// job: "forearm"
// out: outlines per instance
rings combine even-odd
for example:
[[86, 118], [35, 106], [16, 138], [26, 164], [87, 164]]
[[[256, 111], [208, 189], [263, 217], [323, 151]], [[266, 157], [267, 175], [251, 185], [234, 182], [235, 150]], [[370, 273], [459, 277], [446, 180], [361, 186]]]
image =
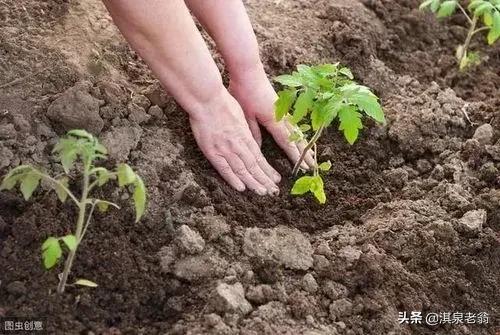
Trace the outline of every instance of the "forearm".
[[263, 68], [259, 53], [258, 43], [242, 0], [186, 0], [186, 3], [193, 13], [215, 41], [218, 49], [222, 55], [225, 61], [227, 70], [232, 78], [236, 78], [249, 72], [259, 72], [263, 73]]
[[146, 1], [128, 0], [103, 0], [115, 23], [134, 50], [141, 56], [161, 83], [175, 98], [180, 105], [189, 113], [202, 113], [204, 106], [214, 98], [225, 91], [220, 74], [201, 35], [197, 29], [183, 0], [150, 0]]

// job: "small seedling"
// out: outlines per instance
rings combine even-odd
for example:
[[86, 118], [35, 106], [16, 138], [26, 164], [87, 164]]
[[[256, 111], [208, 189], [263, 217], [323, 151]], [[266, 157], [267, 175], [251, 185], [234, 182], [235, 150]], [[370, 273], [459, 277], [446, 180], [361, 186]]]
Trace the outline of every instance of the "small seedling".
[[[463, 70], [471, 66], [477, 65], [481, 62], [481, 58], [478, 52], [469, 51], [470, 44], [475, 34], [482, 32], [487, 32], [487, 42], [490, 46], [500, 38], [500, 0], [468, 0], [468, 4], [467, 9], [460, 4], [459, 0], [426, 0], [421, 3], [420, 9], [428, 9], [434, 13], [439, 18], [443, 18], [451, 16], [459, 9], [466, 18], [469, 25], [468, 33], [465, 42], [457, 47], [456, 54], [460, 70]], [[479, 27], [480, 22], [482, 20], [483, 26]]]
[[281, 75], [274, 79], [285, 87], [282, 91], [278, 92], [278, 99], [275, 104], [275, 116], [278, 121], [284, 119], [294, 125], [295, 129], [290, 136], [289, 141], [294, 142], [308, 141], [305, 149], [293, 169], [294, 177], [298, 172], [307, 152], [312, 149], [314, 153], [315, 165], [311, 174], [297, 179], [291, 191], [292, 195], [301, 195], [311, 191], [322, 205], [326, 202], [323, 179], [319, 173], [328, 171], [331, 167], [331, 162], [329, 161], [318, 164], [317, 155], [317, 142], [324, 130], [337, 120], [339, 124], [339, 130], [342, 131], [348, 143], [352, 145], [358, 139], [359, 131], [363, 128], [362, 121], [363, 113], [380, 123], [385, 123], [385, 117], [377, 96], [372, 93], [370, 89], [353, 81], [353, 75], [349, 69], [341, 66], [337, 63], [314, 66], [299, 65], [296, 72], [289, 75]]
[[[142, 179], [126, 164], [119, 164], [114, 171], [110, 171], [103, 167], [96, 167], [94, 164], [96, 160], [106, 158], [107, 150], [95, 137], [83, 130], [72, 130], [67, 133], [68, 137], [60, 139], [53, 150], [60, 161], [64, 170], [64, 175], [57, 177], [52, 177], [41, 170], [28, 165], [21, 165], [11, 170], [4, 178], [0, 186], [0, 190], [10, 190], [19, 184], [20, 190], [26, 201], [30, 199], [42, 180], [55, 191], [60, 201], [64, 203], [68, 198], [73, 201], [78, 209], [75, 233], [59, 237], [48, 237], [42, 245], [42, 256], [44, 267], [49, 270], [54, 267], [62, 256], [61, 241], [69, 251], [65, 262], [64, 269], [57, 288], [59, 294], [64, 292], [76, 252], [90, 224], [95, 208], [104, 213], [110, 206], [120, 208], [117, 204], [108, 201], [89, 197], [96, 188], [103, 186], [111, 180], [117, 180], [119, 188], [126, 188], [133, 185], [133, 198], [136, 214], [136, 223], [144, 214], [146, 203], [146, 190]], [[81, 168], [82, 184], [82, 190], [79, 198], [69, 189], [70, 173], [76, 167]], [[88, 279], [77, 279], [74, 284], [93, 287], [98, 285]]]

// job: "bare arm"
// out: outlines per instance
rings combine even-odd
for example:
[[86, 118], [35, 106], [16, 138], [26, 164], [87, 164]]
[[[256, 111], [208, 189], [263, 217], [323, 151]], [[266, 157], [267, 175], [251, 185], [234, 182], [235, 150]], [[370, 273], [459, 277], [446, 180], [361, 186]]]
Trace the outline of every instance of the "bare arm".
[[[264, 126], [293, 162], [297, 161], [305, 147], [306, 143], [290, 143], [288, 139], [292, 129], [291, 125], [285, 122], [276, 122], [274, 118], [274, 110], [273, 103], [278, 98], [266, 75], [260, 58], [258, 43], [242, 0], [185, 0], [188, 6], [215, 41], [223, 57], [231, 79], [230, 90], [233, 95], [238, 101], [243, 109], [254, 138], [260, 145], [261, 139], [259, 124]], [[311, 152], [306, 155], [305, 161], [310, 167], [314, 162]], [[302, 167], [307, 168], [306, 163]]]
[[180, 105], [188, 112], [193, 133], [201, 150], [226, 181], [236, 189], [242, 191], [247, 187], [259, 194], [276, 193], [278, 189], [274, 182], [279, 182], [280, 176], [266, 161], [253, 138], [240, 106], [228, 92], [223, 85], [220, 74], [183, 0], [150, 0], [146, 1], [128, 0], [103, 0], [119, 29], [133, 48], [139, 53], [165, 88], [172, 94]]

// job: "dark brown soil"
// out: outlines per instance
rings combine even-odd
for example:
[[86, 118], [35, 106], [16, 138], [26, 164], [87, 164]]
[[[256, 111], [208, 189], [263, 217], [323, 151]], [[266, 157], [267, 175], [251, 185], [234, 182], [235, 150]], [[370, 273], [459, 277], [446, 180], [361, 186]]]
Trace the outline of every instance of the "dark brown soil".
[[[500, 44], [487, 48], [479, 38], [473, 44], [488, 60], [466, 73], [457, 72], [453, 48], [464, 40], [466, 30], [459, 16], [440, 22], [418, 10], [418, 1], [302, 1], [246, 1], [269, 75], [286, 72], [301, 63], [340, 62], [352, 68], [357, 78], [381, 95], [388, 120], [387, 126], [366, 125], [360, 141], [351, 147], [332, 128], [320, 142], [320, 155], [334, 164], [326, 179], [327, 204], [321, 207], [310, 197], [295, 198], [287, 194], [293, 180], [284, 177], [278, 197], [259, 197], [249, 193], [239, 194], [223, 183], [197, 148], [182, 110], [160, 89], [145, 66], [117, 34], [99, 1], [27, 1], [13, 3], [0, 0], [0, 175], [23, 162], [61, 170], [49, 153], [60, 134], [76, 121], [91, 129], [113, 148], [110, 162], [127, 160], [143, 175], [149, 190], [149, 207], [146, 217], [136, 225], [127, 197], [104, 188], [101, 195], [118, 201], [125, 209], [97, 215], [78, 253], [71, 278], [88, 278], [100, 284], [96, 289], [70, 287], [62, 298], [54, 294], [58, 270], [46, 272], [40, 263], [40, 245], [48, 235], [64, 235], [72, 230], [75, 211], [71, 204], [61, 205], [53, 192], [38, 191], [34, 200], [26, 202], [15, 192], [0, 192], [0, 316], [47, 316], [50, 334], [431, 334], [496, 334], [500, 329], [500, 51]], [[399, 325], [398, 311], [489, 313], [488, 324]], [[289, 176], [292, 167], [271, 139], [264, 139], [264, 153], [283, 176]], [[223, 300], [228, 286], [237, 307]], [[74, 114], [60, 116], [59, 104], [65, 104]]]

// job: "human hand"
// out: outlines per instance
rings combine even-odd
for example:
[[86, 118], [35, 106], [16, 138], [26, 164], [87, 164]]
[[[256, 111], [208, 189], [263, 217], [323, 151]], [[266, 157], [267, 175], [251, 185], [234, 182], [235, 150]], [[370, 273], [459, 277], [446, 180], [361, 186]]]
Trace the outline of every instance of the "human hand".
[[[273, 88], [264, 71], [261, 67], [257, 67], [256, 69], [241, 71], [236, 75], [231, 77], [229, 89], [232, 95], [236, 98], [243, 110], [250, 129], [255, 140], [260, 147], [262, 140], [259, 124], [265, 127], [277, 143], [286, 153], [292, 163], [296, 163], [299, 159], [307, 144], [305, 141], [299, 143], [289, 142], [289, 137], [293, 131], [293, 126], [288, 122], [284, 120], [277, 122], [274, 115], [274, 103], [277, 99], [277, 95]], [[313, 168], [314, 164], [313, 153], [310, 150], [305, 156], [300, 168], [307, 169]]]
[[203, 104], [203, 113], [190, 114], [190, 121], [192, 130], [197, 143], [203, 153], [223, 178], [234, 188], [239, 191], [243, 191], [247, 188], [260, 195], [270, 194], [275, 195], [279, 193], [279, 189], [276, 185], [281, 178], [278, 172], [271, 167], [262, 154], [259, 146], [253, 137], [240, 106], [234, 98], [224, 89], [219, 96], [213, 98], [210, 102]]

